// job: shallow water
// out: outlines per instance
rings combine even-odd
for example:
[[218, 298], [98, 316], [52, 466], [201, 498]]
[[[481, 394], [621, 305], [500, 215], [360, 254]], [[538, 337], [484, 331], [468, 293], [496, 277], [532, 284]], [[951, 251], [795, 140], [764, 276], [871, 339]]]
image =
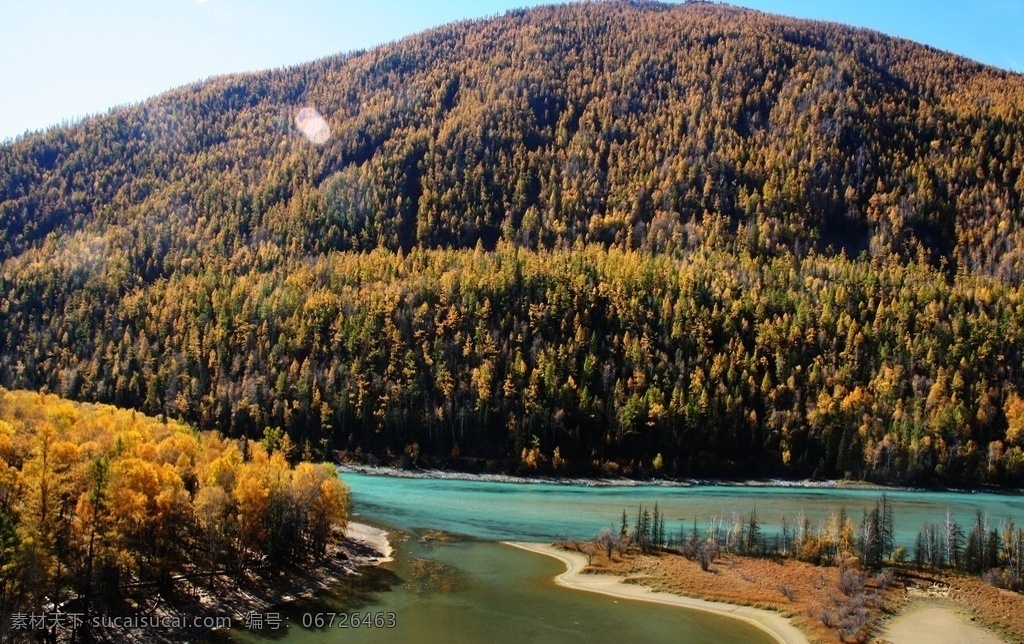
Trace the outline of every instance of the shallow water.
[[[664, 510], [668, 529], [690, 531], [695, 518], [701, 531], [713, 515], [746, 517], [754, 507], [767, 532], [777, 530], [784, 514], [790, 526], [801, 509], [815, 524], [843, 506], [855, 523], [879, 499], [879, 490], [750, 486], [598, 486], [424, 478], [413, 479], [344, 472], [343, 478], [350, 487], [355, 519], [392, 528], [404, 541], [397, 543], [397, 560], [369, 572], [365, 578], [314, 599], [295, 603], [282, 610], [282, 629], [249, 632], [240, 628], [217, 638], [238, 641], [326, 642], [340, 639], [356, 642], [490, 642], [513, 641], [550, 642], [634, 641], [639, 642], [768, 642], [772, 640], [756, 628], [730, 618], [678, 608], [624, 600], [558, 587], [552, 579], [565, 569], [561, 562], [494, 543], [499, 540], [551, 541], [563, 536], [588, 538], [603, 527], [618, 526], [624, 508], [631, 523], [639, 504]], [[949, 508], [964, 526], [973, 522], [976, 510], [988, 511], [994, 526], [1005, 516], [1024, 523], [1024, 497], [1009, 494], [900, 491], [887, 492], [894, 509], [897, 540], [909, 546], [923, 521], [940, 522]], [[346, 613], [347, 628], [316, 628], [302, 628], [315, 614]], [[381, 626], [351, 628], [352, 614], [376, 617]], [[465, 536], [453, 542], [424, 539], [434, 531]]]
[[[290, 626], [279, 631], [247, 632], [239, 629], [231, 634], [234, 641], [259, 642], [278, 639], [293, 643], [337, 641], [370, 642], [489, 642], [524, 641], [545, 643], [610, 641], [707, 643], [736, 642], [766, 643], [773, 641], [756, 628], [734, 619], [654, 604], [621, 600], [557, 586], [552, 579], [566, 569], [561, 562], [492, 542], [474, 541], [423, 544], [411, 539], [399, 545], [399, 559], [377, 571], [371, 571], [365, 587], [342, 587], [315, 600], [294, 603], [281, 611], [282, 623]], [[312, 614], [345, 611], [394, 618], [394, 627], [378, 627], [301, 629], [302, 621], [310, 622]]]

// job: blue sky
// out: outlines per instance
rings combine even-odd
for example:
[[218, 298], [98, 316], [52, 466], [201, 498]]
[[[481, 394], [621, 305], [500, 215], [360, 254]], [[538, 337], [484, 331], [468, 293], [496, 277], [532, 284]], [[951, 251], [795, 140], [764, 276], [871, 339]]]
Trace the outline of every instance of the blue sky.
[[[369, 0], [7, 0], [0, 0], [0, 22], [5, 28], [0, 43], [0, 140], [151, 96], [171, 88], [214, 75], [291, 65], [339, 52], [371, 47], [450, 21], [500, 14], [511, 8], [541, 3], [522, 0], [437, 1]], [[1006, 69], [1024, 71], [1024, 3], [1017, 0], [738, 0], [733, 3], [774, 13], [844, 22], [916, 40]]]

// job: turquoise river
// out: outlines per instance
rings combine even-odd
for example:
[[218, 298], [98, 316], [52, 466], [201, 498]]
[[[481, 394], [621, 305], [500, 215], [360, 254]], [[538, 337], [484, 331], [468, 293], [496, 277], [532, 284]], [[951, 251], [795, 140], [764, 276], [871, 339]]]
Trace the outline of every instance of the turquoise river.
[[[663, 509], [668, 530], [704, 530], [714, 516], [731, 525], [734, 516], [747, 517], [753, 508], [768, 535], [803, 511], [814, 526], [843, 507], [856, 524], [865, 509], [872, 508], [882, 492], [875, 489], [757, 485], [606, 485], [430, 477], [410, 478], [346, 471], [341, 475], [352, 491], [353, 519], [388, 528], [396, 538], [396, 559], [331, 592], [281, 608], [284, 628], [259, 631], [237, 629], [213, 639], [245, 642], [501, 642], [505, 641], [566, 642], [618, 641], [711, 643], [773, 641], [755, 628], [729, 618], [678, 608], [624, 600], [557, 587], [552, 578], [565, 569], [560, 562], [499, 544], [501, 540], [550, 541], [565, 537], [588, 538], [603, 527], [618, 526], [624, 509], [631, 520], [640, 504]], [[1024, 496], [1012, 494], [887, 490], [887, 496], [893, 506], [897, 541], [909, 547], [923, 522], [944, 521], [948, 509], [962, 525], [971, 525], [977, 511], [987, 512], [994, 526], [1005, 517], [1024, 523]], [[380, 626], [340, 627], [302, 627], [311, 614], [375, 615]]]

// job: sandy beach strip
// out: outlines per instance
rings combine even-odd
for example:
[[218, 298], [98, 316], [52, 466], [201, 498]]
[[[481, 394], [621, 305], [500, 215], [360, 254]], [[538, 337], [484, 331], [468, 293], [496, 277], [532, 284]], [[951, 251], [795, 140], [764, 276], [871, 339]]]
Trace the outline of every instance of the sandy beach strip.
[[379, 554], [372, 558], [371, 563], [376, 564], [388, 562], [393, 560], [393, 548], [385, 530], [359, 522], [349, 521], [345, 531], [345, 538]]
[[507, 545], [560, 560], [567, 566], [567, 571], [554, 578], [557, 584], [580, 590], [598, 593], [614, 597], [671, 605], [723, 615], [742, 620], [762, 630], [782, 644], [807, 644], [808, 640], [804, 634], [791, 624], [788, 619], [775, 612], [750, 607], [711, 601], [655, 591], [643, 586], [624, 583], [621, 576], [602, 574], [585, 574], [581, 572], [587, 565], [586, 557], [580, 553], [563, 550], [547, 544], [518, 542], [502, 542]]
[[919, 644], [923, 642], [942, 642], [946, 644], [1001, 644], [1003, 640], [979, 626], [970, 623], [952, 606], [936, 602], [925, 601], [907, 607], [884, 626], [880, 634], [880, 639], [891, 644]]

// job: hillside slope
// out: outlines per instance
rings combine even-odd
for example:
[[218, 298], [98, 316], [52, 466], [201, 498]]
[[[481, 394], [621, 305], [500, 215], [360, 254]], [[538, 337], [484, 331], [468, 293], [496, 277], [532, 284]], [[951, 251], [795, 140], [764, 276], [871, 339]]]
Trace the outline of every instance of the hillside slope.
[[[603, 2], [534, 9], [436, 29], [392, 44], [284, 70], [216, 79], [0, 147], [0, 383], [175, 415], [224, 431], [257, 435], [276, 425], [313, 445], [385, 454], [491, 459], [507, 467], [713, 474], [865, 475], [885, 479], [1014, 483], [1024, 474], [1021, 347], [1024, 160], [1024, 78], [874, 32], [713, 5]], [[307, 106], [316, 109], [329, 129], [305, 138], [296, 119]]]

